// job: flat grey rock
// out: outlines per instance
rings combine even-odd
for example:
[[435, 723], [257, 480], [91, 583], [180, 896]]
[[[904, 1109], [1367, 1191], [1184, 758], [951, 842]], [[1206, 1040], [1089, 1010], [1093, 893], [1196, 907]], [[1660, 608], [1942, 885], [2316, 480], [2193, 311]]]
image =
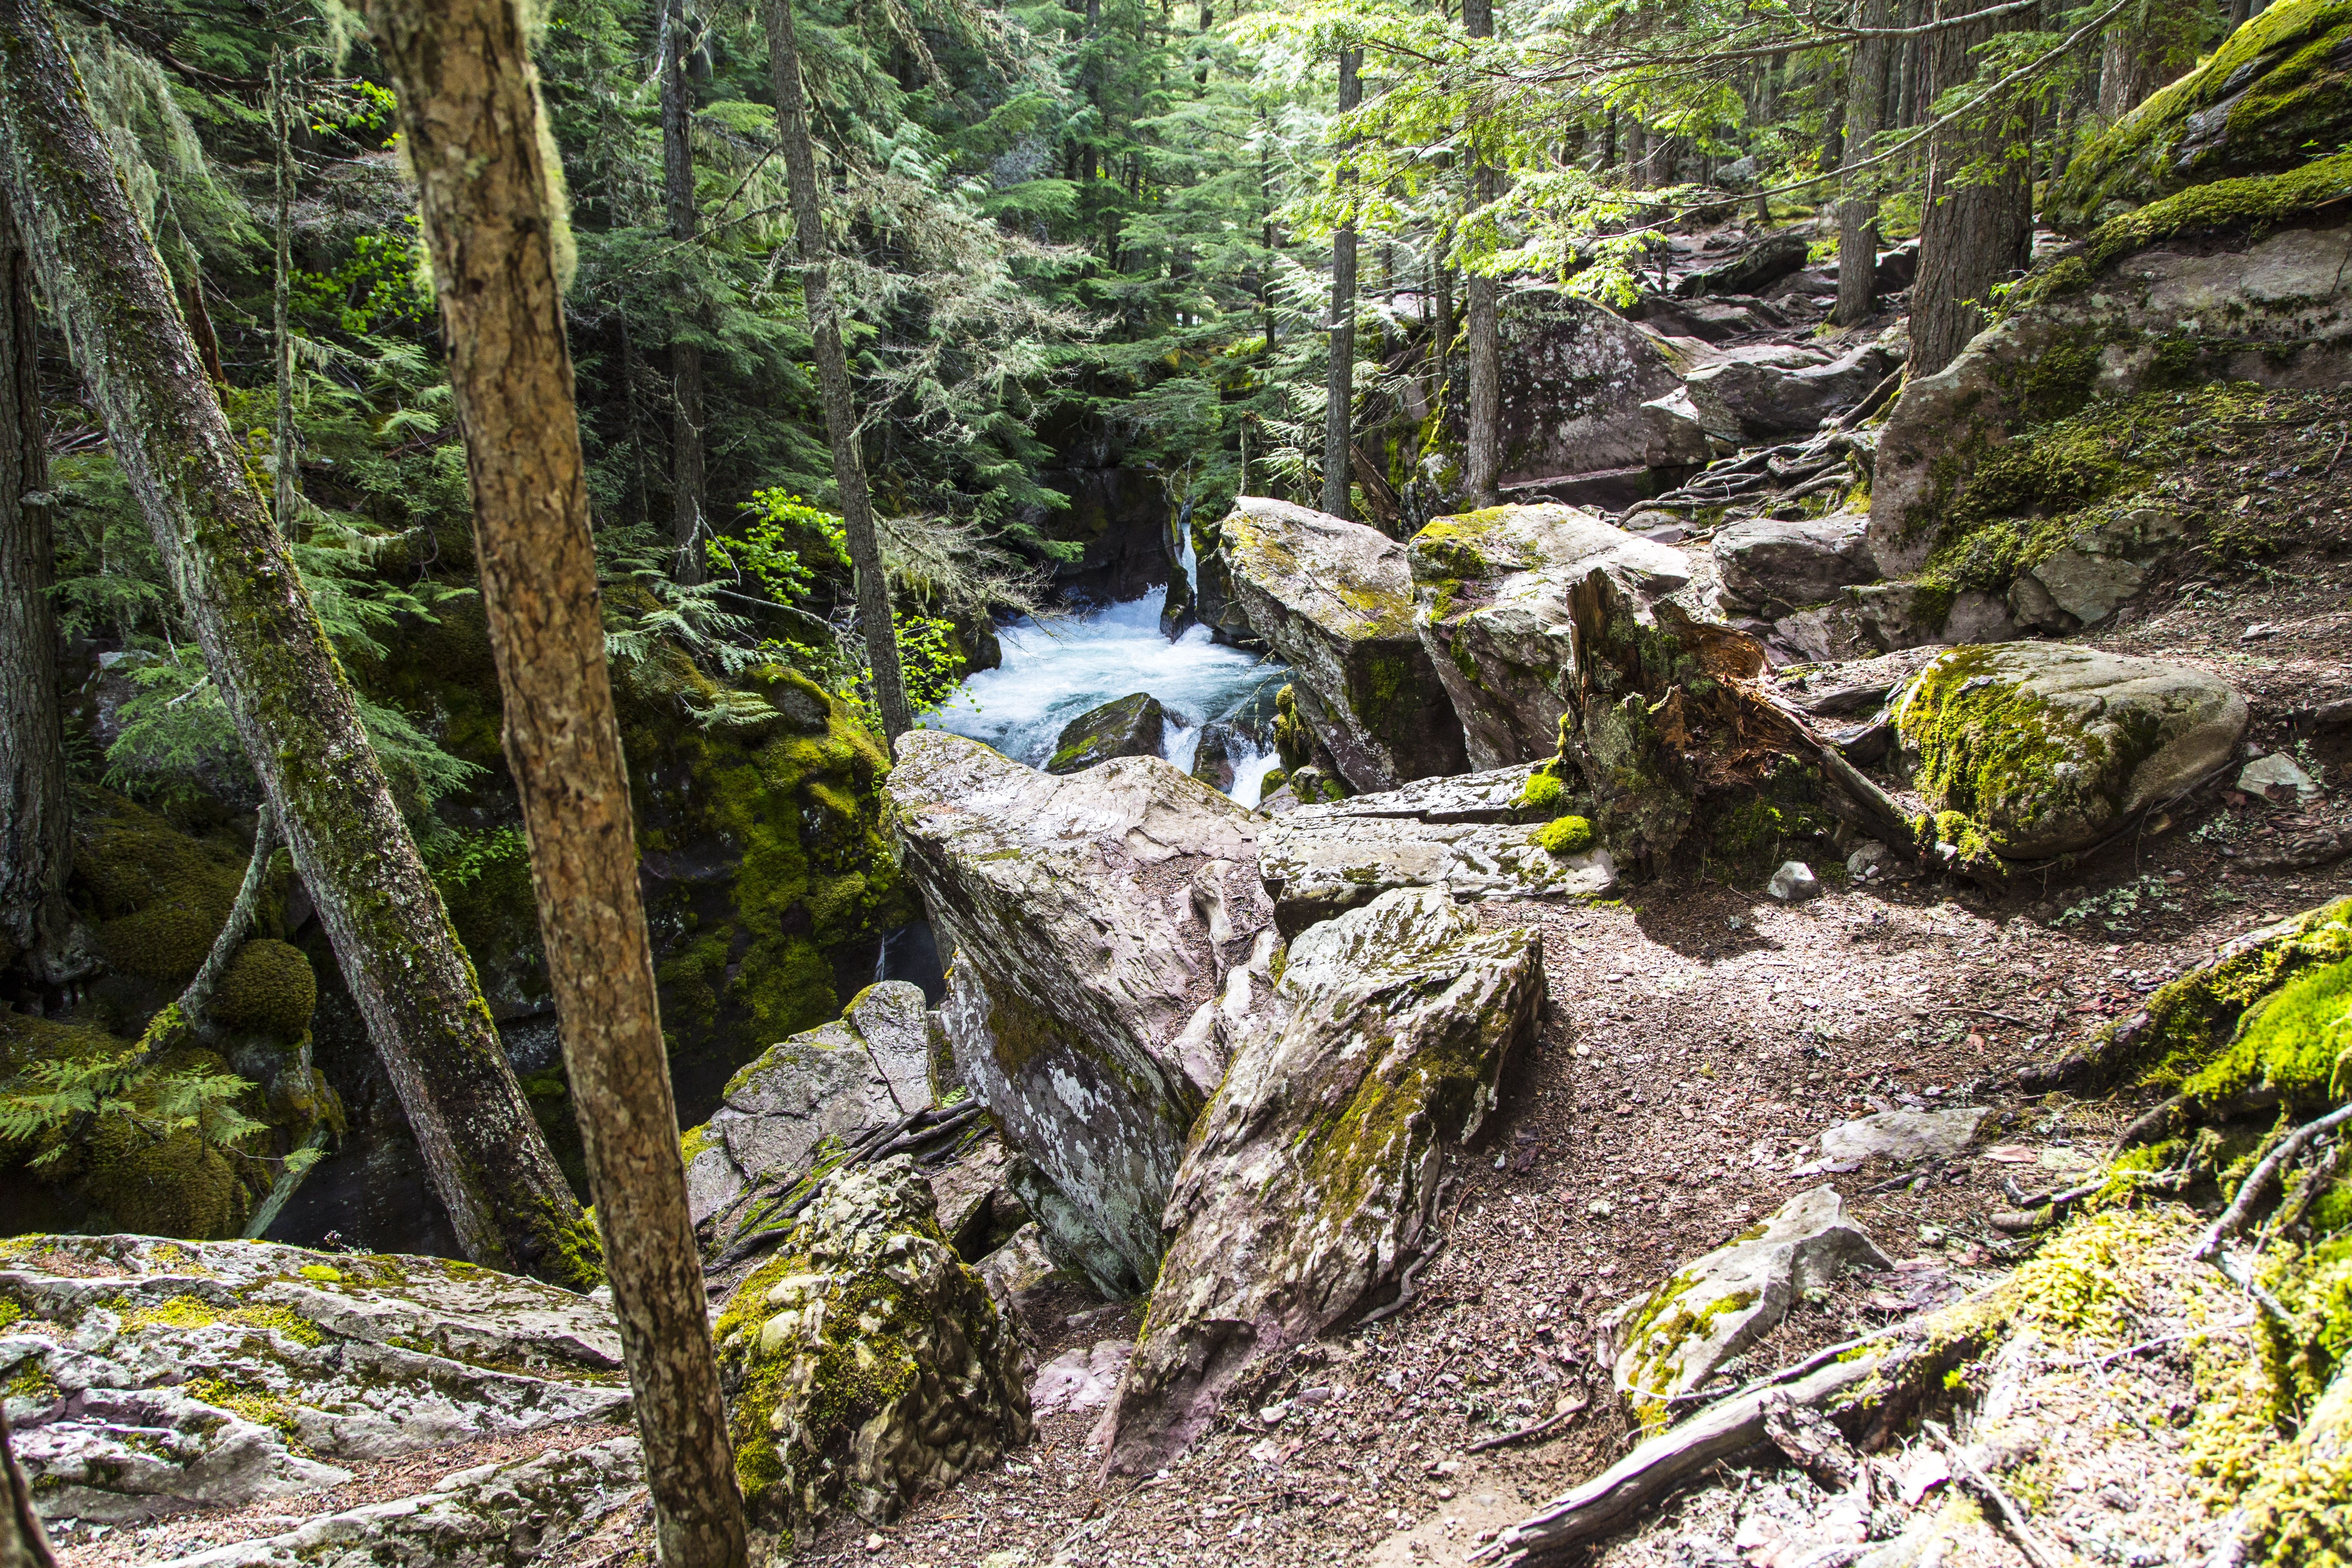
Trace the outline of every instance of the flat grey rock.
[[1777, 1326], [1802, 1289], [1827, 1283], [1852, 1267], [1893, 1268], [1893, 1264], [1846, 1214], [1840, 1195], [1826, 1184], [1791, 1199], [1780, 1210], [1728, 1244], [1684, 1266], [1627, 1315], [1614, 1380], [1649, 1426], [1663, 1425], [1671, 1408], [1667, 1401], [1697, 1389], [1727, 1361]]
[[1732, 524], [1717, 531], [1712, 545], [1726, 592], [1737, 603], [1760, 606], [1776, 601], [1790, 607], [1814, 605], [1830, 599], [1843, 587], [1873, 580], [1878, 574], [1867, 544], [1867, 518], [1859, 515], [1835, 514], [1827, 517], [1790, 520], [1755, 519]]
[[1819, 1143], [1823, 1158], [1836, 1162], [1863, 1161], [1878, 1156], [1908, 1164], [1929, 1159], [1951, 1159], [1969, 1148], [1990, 1110], [1985, 1108], [1956, 1108], [1939, 1110], [1896, 1110], [1876, 1113], [1828, 1129], [1820, 1135]]

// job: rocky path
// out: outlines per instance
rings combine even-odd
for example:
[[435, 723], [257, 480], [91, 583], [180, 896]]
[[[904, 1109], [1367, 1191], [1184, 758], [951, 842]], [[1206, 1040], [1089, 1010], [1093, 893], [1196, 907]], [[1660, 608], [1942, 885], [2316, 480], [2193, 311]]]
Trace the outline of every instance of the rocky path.
[[[1838, 891], [1794, 908], [1718, 885], [1643, 888], [1620, 903], [1484, 906], [1485, 918], [1540, 924], [1554, 1007], [1538, 1052], [1507, 1080], [1503, 1109], [1453, 1173], [1446, 1245], [1402, 1313], [1302, 1351], [1167, 1474], [1099, 1483], [1087, 1443], [1097, 1411], [1046, 1415], [1037, 1445], [882, 1530], [828, 1538], [806, 1561], [897, 1564], [1459, 1563], [1478, 1540], [1618, 1457], [1634, 1428], [1610, 1383], [1609, 1311], [1800, 1192], [1829, 1181], [1898, 1268], [1853, 1276], [1801, 1306], [1735, 1368], [1763, 1369], [1942, 1301], [2000, 1274], [2014, 1247], [1987, 1216], [2011, 1206], [2002, 1179], [2041, 1187], [2093, 1164], [2130, 1106], [2021, 1097], [2009, 1075], [2082, 1037], [2233, 934], [2352, 890], [2352, 868], [2240, 873], [2225, 850], [2266, 808], [2222, 802], [2162, 837], [2109, 851], [2063, 892], [2022, 886], [1995, 899], [1925, 879]], [[1996, 1127], [1969, 1156], [1916, 1173], [1874, 1160], [1851, 1171], [1815, 1169], [1822, 1130], [1880, 1110], [1990, 1107]], [[1066, 1298], [1042, 1305], [1031, 1324], [1044, 1359], [1133, 1334], [1136, 1317]], [[1479, 1452], [1472, 1446], [1582, 1403], [1550, 1436]], [[1672, 1542], [1671, 1521], [1616, 1550], [1650, 1562]], [[1988, 1560], [2020, 1561], [2000, 1538], [1986, 1535]]]

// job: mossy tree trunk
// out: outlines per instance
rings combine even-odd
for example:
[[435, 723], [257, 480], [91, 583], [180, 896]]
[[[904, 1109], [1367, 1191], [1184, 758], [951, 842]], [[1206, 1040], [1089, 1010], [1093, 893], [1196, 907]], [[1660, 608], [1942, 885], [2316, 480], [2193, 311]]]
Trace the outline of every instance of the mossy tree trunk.
[[[673, 387], [672, 436], [672, 497], [676, 579], [683, 584], [700, 584], [707, 576], [704, 561], [705, 451], [703, 437], [703, 358], [689, 290], [688, 302], [673, 322], [670, 353]], [[692, 37], [681, 0], [670, 0], [663, 6], [660, 43], [660, 96], [667, 225], [672, 243], [681, 248], [682, 265], [690, 273], [696, 269], [689, 250], [698, 227], [691, 136], [692, 89], [687, 68]]]
[[585, 1285], [596, 1274], [593, 1241], [508, 1063], [480, 991], [362, 727], [354, 698], [203, 368], [159, 257], [135, 214], [43, 0], [0, 0], [0, 184], [19, 216], [45, 297], [59, 319], [247, 756], [268, 793], [352, 997], [368, 1026], [462, 1247], [478, 1263]]
[[692, 1230], [638, 871], [630, 795], [604, 651], [602, 615], [554, 242], [561, 212], [522, 15], [511, 0], [371, 0], [372, 34], [394, 81], [443, 320], [473, 500], [481, 588], [503, 699], [505, 751], [521, 798], [544, 947], [642, 1438], [661, 1561], [671, 1568], [739, 1568], [747, 1559], [746, 1531], [708, 1321], [707, 1292]]
[[[1466, 419], [1465, 486], [1472, 504], [1483, 507], [1497, 503], [1501, 464], [1499, 346], [1496, 280], [1491, 277], [1474, 270], [1466, 276]], [[1492, 37], [1495, 30], [1492, 0], [1464, 0], [1463, 19], [1466, 33], [1472, 37]], [[1495, 195], [1495, 174], [1482, 164], [1472, 171], [1473, 199], [1482, 205]]]
[[[1908, 373], [1914, 378], [1933, 374], [1947, 366], [1983, 324], [1983, 306], [1993, 286], [2024, 266], [2030, 256], [2032, 206], [2029, 110], [2021, 100], [1996, 100], [1958, 120], [1932, 143], [1912, 306]], [[1972, 52], [2000, 32], [2026, 24], [2032, 13], [2017, 13], [1941, 30], [1929, 40], [1929, 73], [1936, 94], [1973, 79], [1979, 66]], [[1959, 16], [1979, 8], [1972, 0], [1941, 0], [1938, 16]]]
[[89, 973], [93, 967], [85, 936], [76, 927], [62, 894], [71, 857], [58, 691], [58, 632], [50, 594], [54, 577], [43, 423], [37, 368], [37, 330], [31, 264], [4, 195], [0, 196], [0, 979], [16, 978], [10, 989], [39, 1009], [48, 993]]
[[[1856, 167], [1871, 155], [1873, 141], [1881, 128], [1889, 80], [1890, 39], [1867, 35], [1856, 46], [1851, 64], [1843, 124], [1843, 162], [1848, 171], [1840, 205], [1839, 289], [1832, 320], [1838, 325], [1853, 326], [1868, 319], [1876, 308], [1877, 201], [1864, 187], [1870, 175]], [[1888, 27], [1889, 0], [1864, 0], [1859, 14], [1860, 26], [1874, 31]]]
[[855, 572], [856, 602], [868, 657], [875, 699], [890, 746], [912, 726], [901, 675], [889, 592], [873, 519], [838, 312], [829, 279], [828, 248], [790, 0], [761, 0], [761, 13], [770, 48], [772, 83], [803, 283], [804, 306], [810, 321], [822, 401], [846, 541]]
[[[1342, 519], [1350, 518], [1350, 461], [1358, 234], [1352, 220], [1339, 226], [1333, 237], [1333, 266], [1323, 479], [1322, 510]], [[1343, 49], [1339, 54], [1338, 107], [1343, 115], [1360, 104], [1360, 50]], [[1343, 167], [1339, 176], [1343, 191], [1353, 185], [1353, 175]]]

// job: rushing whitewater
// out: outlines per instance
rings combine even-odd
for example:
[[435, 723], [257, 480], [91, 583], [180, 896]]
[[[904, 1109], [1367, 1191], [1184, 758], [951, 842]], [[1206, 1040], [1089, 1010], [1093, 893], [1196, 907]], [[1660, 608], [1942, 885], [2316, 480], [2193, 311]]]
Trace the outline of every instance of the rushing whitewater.
[[[1271, 717], [1274, 694], [1286, 679], [1286, 668], [1276, 661], [1212, 642], [1205, 628], [1193, 626], [1172, 643], [1159, 630], [1165, 589], [1124, 603], [1044, 621], [1017, 621], [1000, 630], [1003, 665], [971, 676], [926, 723], [981, 741], [1033, 767], [1049, 760], [1061, 730], [1073, 720], [1104, 703], [1140, 690], [1158, 698], [1169, 714], [1163, 755], [1188, 773], [1194, 764], [1202, 725], [1212, 719]], [[1276, 764], [1271, 751], [1240, 756], [1231, 795], [1244, 805], [1256, 805], [1264, 778]]]

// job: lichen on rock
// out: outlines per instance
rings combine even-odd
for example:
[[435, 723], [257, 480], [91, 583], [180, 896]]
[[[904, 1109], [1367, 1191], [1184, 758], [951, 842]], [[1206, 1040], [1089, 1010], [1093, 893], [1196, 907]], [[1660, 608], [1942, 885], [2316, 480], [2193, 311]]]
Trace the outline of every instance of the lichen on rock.
[[961, 1261], [938, 1227], [929, 1186], [903, 1155], [833, 1176], [780, 1250], [740, 1285], [715, 1325], [739, 1481], [755, 1519], [803, 1535], [845, 1512], [875, 1523], [1029, 1439], [1032, 1425], [1018, 1336], [1003, 1320], [982, 1279]]
[[1545, 991], [1541, 944], [1531, 928], [1486, 929], [1439, 889], [1396, 889], [1293, 940], [1269, 1007], [1244, 1037], [1223, 1083], [1194, 1127], [1166, 1215], [1176, 1235], [1159, 1276], [1148, 1321], [1108, 1420], [1110, 1466], [1135, 1474], [1161, 1465], [1203, 1429], [1225, 1392], [1253, 1366], [1375, 1304], [1421, 1248], [1433, 1218], [1443, 1150], [1472, 1136], [1493, 1104], [1507, 1060], [1532, 1042]]

